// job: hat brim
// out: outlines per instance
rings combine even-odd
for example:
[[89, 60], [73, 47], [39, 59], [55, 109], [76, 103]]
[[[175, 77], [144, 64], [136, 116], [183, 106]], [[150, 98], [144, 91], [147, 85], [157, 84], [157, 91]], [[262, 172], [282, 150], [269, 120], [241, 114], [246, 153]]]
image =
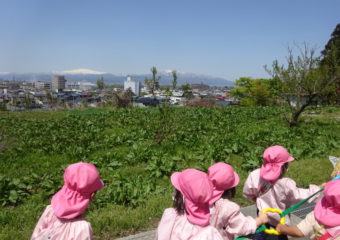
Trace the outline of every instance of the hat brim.
[[291, 162], [295, 160], [295, 158], [291, 156], [290, 156], [286, 162]]
[[234, 182], [230, 188], [236, 187], [239, 183], [240, 179], [237, 173], [234, 171]]
[[224, 190], [220, 190], [214, 189], [213, 192], [212, 196], [209, 202], [209, 204], [210, 206], [214, 204], [216, 201], [220, 199], [224, 192], [225, 191], [232, 188], [236, 187], [239, 183], [239, 179], [240, 180], [238, 175], [235, 171], [234, 173], [234, 180], [232, 184], [226, 189]]
[[104, 182], [100, 179], [100, 184], [97, 190], [97, 191], [101, 189], [105, 186]]
[[216, 190], [213, 190], [213, 193], [211, 199], [209, 200], [209, 204], [210, 206], [214, 204], [214, 203], [220, 199], [224, 192], [225, 191], [218, 190], [214, 189]]
[[170, 179], [172, 184], [178, 191], [182, 192], [180, 186], [179, 181], [179, 177], [181, 173], [182, 172], [176, 172], [172, 174]]

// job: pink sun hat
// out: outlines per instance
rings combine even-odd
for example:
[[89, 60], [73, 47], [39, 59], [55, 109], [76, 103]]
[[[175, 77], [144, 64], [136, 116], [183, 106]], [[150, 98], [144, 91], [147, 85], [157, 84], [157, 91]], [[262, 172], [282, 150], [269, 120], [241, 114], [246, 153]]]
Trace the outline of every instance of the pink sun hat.
[[276, 145], [277, 146], [273, 146], [269, 147], [264, 151], [263, 156], [264, 162], [262, 166], [261, 165], [260, 174], [261, 178], [273, 184], [280, 176], [281, 172], [281, 168], [286, 162], [290, 162], [294, 160], [294, 159], [288, 152], [284, 147]]
[[210, 200], [209, 204], [212, 205], [218, 200], [219, 200], [224, 192], [224, 191], [237, 186], [239, 182], [239, 177], [237, 173], [236, 173], [231, 165], [221, 162], [219, 162], [214, 164], [208, 168], [208, 176], [213, 185], [213, 192], [212, 197]]
[[171, 175], [171, 183], [177, 190], [181, 192], [185, 199], [185, 207], [188, 221], [194, 224], [201, 226], [205, 226], [209, 225], [210, 216], [209, 201], [212, 195], [213, 187], [206, 173], [200, 171], [195, 169], [187, 169], [181, 172], [176, 172]]
[[314, 214], [315, 218], [318, 222], [320, 225], [324, 225], [327, 228], [332, 228], [338, 226], [340, 226], [340, 180], [334, 180], [329, 182], [325, 185], [325, 189], [323, 192], [324, 197], [320, 199], [316, 205], [314, 209]]
[[72, 164], [67, 167], [64, 174], [64, 186], [52, 197], [51, 204], [55, 214], [57, 217], [65, 219], [72, 219], [82, 214], [86, 209], [88, 205], [91, 201], [91, 195], [95, 192], [101, 189], [104, 185], [103, 181], [100, 179], [99, 174], [95, 166], [91, 164], [83, 162], [77, 162], [79, 163]]

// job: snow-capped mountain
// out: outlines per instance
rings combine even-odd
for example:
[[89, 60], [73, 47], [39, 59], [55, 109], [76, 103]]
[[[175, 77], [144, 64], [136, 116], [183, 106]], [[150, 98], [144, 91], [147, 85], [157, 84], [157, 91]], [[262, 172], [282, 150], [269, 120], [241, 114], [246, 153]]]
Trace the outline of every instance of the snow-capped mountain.
[[[0, 72], [0, 81], [5, 80], [30, 81], [50, 81], [53, 75], [64, 75], [66, 79], [71, 82], [96, 82], [99, 78], [103, 77], [105, 82], [108, 84], [123, 84], [126, 79], [126, 76], [112, 74], [112, 73], [101, 72], [89, 69], [73, 69], [75, 70], [57, 71], [53, 71], [49, 73], [18, 73]], [[191, 73], [187, 73], [177, 72], [178, 79], [177, 80], [179, 86], [186, 83], [193, 84], [198, 84], [203, 83], [212, 86], [233, 86], [235, 82], [222, 78], [216, 77]], [[160, 82], [161, 85], [171, 85], [172, 81], [172, 70], [166, 70], [164, 71], [160, 71], [157, 75], [161, 77]], [[152, 78], [151, 72], [150, 74], [129, 74], [133, 79], [144, 83], [145, 78]]]
[[68, 70], [59, 72], [56, 72], [56, 74], [65, 75], [80, 75], [78, 74], [83, 75], [102, 75], [107, 73], [105, 72], [101, 72], [89, 69], [76, 69], [72, 70]]

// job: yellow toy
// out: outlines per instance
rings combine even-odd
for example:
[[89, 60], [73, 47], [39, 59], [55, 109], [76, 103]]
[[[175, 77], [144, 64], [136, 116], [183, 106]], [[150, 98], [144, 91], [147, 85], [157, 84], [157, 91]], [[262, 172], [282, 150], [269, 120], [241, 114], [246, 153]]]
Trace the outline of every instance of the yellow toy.
[[[281, 210], [272, 208], [266, 208], [261, 212], [265, 213], [269, 212], [281, 214], [282, 212]], [[265, 229], [264, 232], [266, 232], [268, 234], [280, 235], [280, 233], [274, 229]], [[285, 224], [285, 217], [281, 217], [280, 220], [280, 224]]]

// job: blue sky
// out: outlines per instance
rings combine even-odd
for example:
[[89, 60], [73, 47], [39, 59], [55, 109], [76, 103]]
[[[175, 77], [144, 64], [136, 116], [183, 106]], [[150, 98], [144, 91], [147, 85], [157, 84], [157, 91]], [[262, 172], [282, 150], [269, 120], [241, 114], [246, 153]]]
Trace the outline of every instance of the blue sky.
[[340, 19], [340, 1], [324, 0], [287, 0], [283, 1], [273, 0], [239, 0], [235, 1], [215, 0], [106, 0], [64, 0], [0, 0], [0, 72], [39, 72], [60, 71], [81, 68], [85, 68], [117, 74], [132, 74], [147, 73], [152, 66], [156, 66], [159, 71], [174, 69], [183, 72], [211, 75], [233, 80], [243, 76], [260, 77], [269, 77], [262, 67], [266, 64], [270, 65], [275, 58], [283, 62], [289, 44], [306, 42], [322, 50]]

